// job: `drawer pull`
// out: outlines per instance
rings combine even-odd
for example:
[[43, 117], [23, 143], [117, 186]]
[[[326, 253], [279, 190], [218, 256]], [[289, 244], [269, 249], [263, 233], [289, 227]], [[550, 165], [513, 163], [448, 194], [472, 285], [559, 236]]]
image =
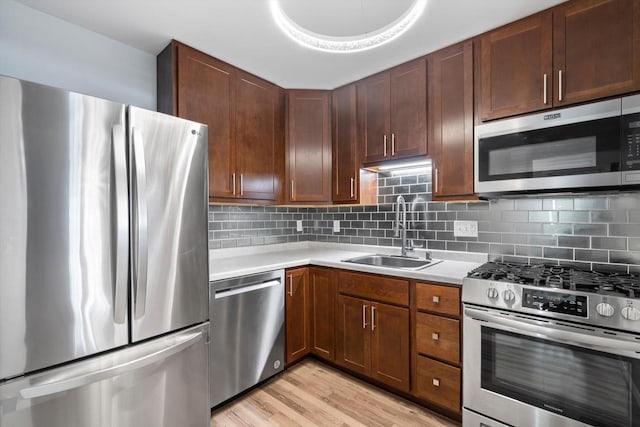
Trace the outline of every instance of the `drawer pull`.
[[436, 378], [433, 378], [432, 381], [433, 386], [438, 387], [440, 386], [440, 380]]
[[439, 341], [439, 333], [432, 333], [432, 340], [437, 341]]
[[432, 299], [434, 304], [439, 304], [440, 302], [440, 297], [438, 296], [433, 296], [433, 298]]

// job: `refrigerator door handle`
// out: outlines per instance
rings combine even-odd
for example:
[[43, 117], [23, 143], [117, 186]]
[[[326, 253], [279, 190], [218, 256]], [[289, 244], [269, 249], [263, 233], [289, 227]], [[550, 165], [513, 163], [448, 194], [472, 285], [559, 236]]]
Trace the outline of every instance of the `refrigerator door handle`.
[[203, 336], [202, 332], [194, 332], [179, 338], [178, 342], [170, 346], [130, 361], [111, 367], [87, 373], [76, 375], [72, 372], [65, 378], [56, 381], [40, 384], [20, 390], [19, 395], [24, 399], [31, 399], [48, 396], [62, 392], [82, 387], [127, 373], [164, 360], [175, 354], [180, 352], [193, 345], [200, 340]]
[[137, 214], [135, 218], [136, 229], [134, 235], [136, 239], [136, 243], [133, 253], [133, 268], [134, 268], [132, 281], [135, 283], [135, 318], [140, 318], [145, 314], [146, 304], [147, 272], [148, 262], [147, 207], [146, 176], [146, 170], [142, 134], [140, 129], [133, 127], [132, 132], [132, 152], [135, 170], [134, 176], [135, 190], [133, 193], [135, 197], [135, 208]]
[[114, 301], [114, 322], [120, 324], [125, 323], [126, 319], [127, 292], [128, 266], [128, 240], [129, 230], [127, 177], [126, 160], [126, 134], [123, 125], [116, 125], [112, 127], [112, 139], [113, 145], [112, 149], [113, 161], [115, 172], [115, 192], [116, 246], [115, 250], [116, 258], [115, 278]]

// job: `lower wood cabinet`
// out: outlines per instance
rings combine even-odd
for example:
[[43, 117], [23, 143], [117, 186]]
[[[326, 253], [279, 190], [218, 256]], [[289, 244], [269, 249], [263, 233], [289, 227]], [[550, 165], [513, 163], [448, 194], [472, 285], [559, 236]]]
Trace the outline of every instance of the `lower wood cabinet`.
[[417, 356], [416, 373], [415, 396], [438, 405], [454, 413], [460, 413], [461, 409], [461, 369], [423, 356]]
[[[408, 282], [404, 281], [354, 273], [341, 272], [339, 276], [339, 292], [350, 293], [368, 297], [365, 299], [343, 294], [338, 294], [336, 362], [344, 367], [369, 377], [396, 389], [408, 392], [410, 388], [410, 314], [408, 308], [375, 301], [372, 299], [408, 301]], [[383, 282], [383, 286], [379, 286], [378, 282]], [[387, 286], [392, 286], [391, 293]]]
[[310, 303], [309, 280], [309, 273], [308, 268], [291, 269], [285, 272], [285, 329], [286, 365], [289, 365], [303, 358], [309, 354], [310, 350], [310, 344], [309, 309]]
[[335, 319], [337, 288], [337, 271], [333, 269], [309, 267], [310, 301], [309, 313], [310, 312], [311, 353], [322, 359], [333, 361], [335, 360]]

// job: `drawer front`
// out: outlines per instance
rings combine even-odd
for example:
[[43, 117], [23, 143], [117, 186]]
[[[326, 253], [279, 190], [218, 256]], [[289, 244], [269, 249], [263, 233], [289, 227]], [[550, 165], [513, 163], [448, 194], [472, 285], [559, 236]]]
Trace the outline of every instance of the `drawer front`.
[[456, 287], [452, 287], [437, 285], [418, 283], [416, 286], [416, 293], [417, 309], [430, 311], [449, 315], [460, 316], [460, 289]]
[[445, 364], [422, 356], [418, 356], [417, 361], [416, 390], [416, 396], [456, 413], [460, 413], [461, 409], [461, 396], [460, 392], [461, 384], [461, 370], [457, 368]]
[[361, 274], [342, 271], [339, 274], [339, 284], [338, 288], [340, 293], [356, 296], [377, 301], [386, 302], [394, 304], [408, 306], [409, 302], [409, 281], [371, 275]]
[[416, 339], [417, 351], [452, 363], [460, 364], [460, 321], [458, 320], [422, 313], [417, 313], [416, 320]]

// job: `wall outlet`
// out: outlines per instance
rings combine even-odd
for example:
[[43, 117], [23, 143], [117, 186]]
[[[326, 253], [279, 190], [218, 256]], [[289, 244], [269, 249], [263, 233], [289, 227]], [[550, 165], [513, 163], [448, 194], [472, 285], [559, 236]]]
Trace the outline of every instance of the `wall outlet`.
[[454, 221], [454, 237], [478, 237], [478, 225], [477, 221]]
[[302, 232], [303, 230], [303, 221], [301, 220], [297, 220], [296, 223], [296, 229], [298, 232]]
[[333, 232], [335, 233], [340, 232], [340, 221], [338, 220], [334, 220], [333, 223]]

